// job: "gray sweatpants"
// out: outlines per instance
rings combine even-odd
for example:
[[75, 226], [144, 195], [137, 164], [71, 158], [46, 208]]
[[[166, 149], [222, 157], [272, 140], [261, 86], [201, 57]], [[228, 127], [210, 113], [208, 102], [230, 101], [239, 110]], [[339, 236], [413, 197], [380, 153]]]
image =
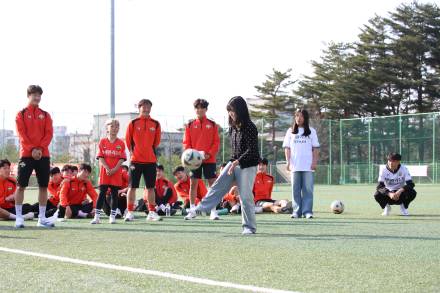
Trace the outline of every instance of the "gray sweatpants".
[[234, 181], [236, 181], [241, 202], [242, 210], [242, 227], [247, 228], [256, 233], [256, 226], [255, 209], [253, 192], [252, 192], [257, 170], [257, 166], [242, 169], [238, 166], [236, 166], [232, 175], [228, 175], [228, 171], [231, 167], [231, 163], [230, 161], [222, 171], [220, 175], [208, 191], [207, 195], [203, 199], [199, 204], [198, 209], [205, 212], [209, 211], [218, 204], [229, 191]]

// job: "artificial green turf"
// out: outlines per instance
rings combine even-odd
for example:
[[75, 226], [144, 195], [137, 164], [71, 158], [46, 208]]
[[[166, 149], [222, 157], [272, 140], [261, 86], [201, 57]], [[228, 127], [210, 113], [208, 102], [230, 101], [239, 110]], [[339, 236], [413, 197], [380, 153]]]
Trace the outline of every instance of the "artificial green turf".
[[[186, 223], [180, 216], [170, 217], [159, 223], [147, 223], [140, 216], [134, 223], [123, 223], [120, 219], [116, 225], [104, 224], [91, 226], [87, 220], [72, 220], [58, 224], [54, 230], [42, 230], [34, 227], [35, 223], [27, 222], [27, 228], [19, 231], [12, 229], [13, 222], [0, 222], [0, 246], [108, 263], [155, 270], [256, 286], [305, 292], [357, 292], [361, 291], [402, 292], [434, 292], [440, 289], [440, 185], [417, 185], [418, 195], [410, 209], [411, 217], [398, 216], [399, 207], [393, 207], [392, 216], [385, 218], [380, 216], [381, 211], [372, 197], [374, 186], [356, 185], [348, 186], [317, 186], [315, 190], [315, 218], [311, 220], [301, 219], [292, 220], [286, 215], [257, 214], [258, 234], [248, 237], [241, 236], [240, 216], [223, 216], [221, 221], [213, 222], [204, 217]], [[137, 292], [142, 291], [165, 292], [187, 291], [196, 292], [213, 292], [231, 290], [130, 273], [112, 271], [0, 252], [0, 264], [9, 271], [0, 278], [0, 288], [8, 288], [13, 291], [21, 291], [25, 289], [32, 291], [83, 292], [93, 290], [103, 291], [110, 286], [117, 291]], [[340, 215], [331, 214], [328, 207], [333, 199], [340, 199], [346, 204], [346, 211]], [[274, 198], [288, 198], [289, 187], [277, 187]]]

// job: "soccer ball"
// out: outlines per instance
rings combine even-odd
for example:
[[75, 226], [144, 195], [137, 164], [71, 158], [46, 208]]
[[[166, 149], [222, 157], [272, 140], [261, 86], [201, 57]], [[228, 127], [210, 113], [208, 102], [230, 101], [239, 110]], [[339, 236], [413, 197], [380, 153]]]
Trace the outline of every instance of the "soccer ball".
[[336, 200], [332, 202], [330, 207], [331, 207], [332, 212], [335, 214], [339, 214], [343, 213], [344, 209], [344, 205], [341, 200]]
[[203, 160], [202, 155], [200, 152], [194, 149], [186, 149], [182, 154], [181, 160], [183, 165], [187, 168], [191, 170], [193, 170], [198, 169], [201, 165]]

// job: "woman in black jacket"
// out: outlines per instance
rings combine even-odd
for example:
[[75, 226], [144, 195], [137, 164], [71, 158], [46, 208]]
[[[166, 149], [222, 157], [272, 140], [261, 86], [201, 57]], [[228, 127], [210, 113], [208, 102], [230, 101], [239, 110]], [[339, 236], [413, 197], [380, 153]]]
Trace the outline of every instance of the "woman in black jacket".
[[202, 211], [209, 211], [220, 202], [223, 197], [230, 189], [234, 181], [236, 182], [242, 204], [242, 219], [243, 235], [255, 234], [256, 228], [254, 197], [252, 191], [259, 161], [258, 138], [258, 132], [256, 127], [251, 120], [246, 102], [242, 97], [236, 96], [231, 99], [227, 105], [227, 109], [229, 117], [229, 133], [231, 141], [231, 157], [230, 161], [222, 171], [220, 175], [210, 189], [205, 197], [195, 209], [191, 210], [185, 219], [191, 219], [195, 218], [197, 210]]

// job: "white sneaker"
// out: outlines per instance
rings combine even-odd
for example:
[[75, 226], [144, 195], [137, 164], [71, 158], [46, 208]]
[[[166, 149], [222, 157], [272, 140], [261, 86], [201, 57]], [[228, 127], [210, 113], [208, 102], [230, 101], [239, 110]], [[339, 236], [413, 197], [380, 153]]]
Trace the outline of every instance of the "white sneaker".
[[17, 217], [15, 221], [15, 228], [24, 228], [24, 218], [22, 217]]
[[116, 223], [116, 219], [114, 215], [113, 217], [112, 214], [109, 218], [109, 224], [115, 224]]
[[297, 213], [292, 213], [291, 218], [300, 218]]
[[131, 212], [127, 212], [125, 216], [124, 221], [127, 222], [134, 221], [134, 214]]
[[218, 214], [217, 210], [211, 210], [210, 217], [211, 220], [220, 220], [220, 218]]
[[237, 213], [238, 215], [240, 208], [240, 204], [237, 204], [235, 205], [231, 208], [230, 213]]
[[122, 218], [122, 214], [120, 209], [118, 207], [116, 210], [116, 215], [120, 215]]
[[147, 218], [145, 219], [148, 221], [161, 221], [162, 219], [156, 212], [152, 211], [151, 210], [148, 214]]
[[308, 212], [305, 216], [306, 219], [312, 219], [313, 218], [313, 214], [309, 213]]
[[100, 219], [96, 217], [89, 223], [92, 224], [100, 224]]
[[256, 233], [254, 232], [248, 228], [244, 228], [242, 232], [242, 235], [252, 235]]
[[389, 216], [389, 215], [391, 211], [391, 207], [388, 203], [385, 208], [384, 207], [382, 214], [380, 215], [385, 216]]
[[34, 217], [35, 216], [33, 212], [30, 212], [28, 213], [24, 215], [23, 214], [23, 219], [26, 220], [32, 220]]
[[58, 220], [59, 210], [58, 208], [53, 215], [51, 217], [47, 218], [48, 220], [54, 223], [54, 222]]
[[196, 210], [194, 209], [189, 209], [188, 214], [183, 218], [186, 220], [192, 220], [196, 218], [197, 216]]
[[403, 204], [400, 204], [401, 215], [404, 216], [409, 216], [408, 210], [405, 208]]
[[257, 206], [255, 208], [255, 212], [256, 214], [260, 214], [264, 212], [263, 207]]
[[53, 228], [55, 226], [53, 222], [48, 220], [47, 218], [45, 219], [43, 219], [39, 218], [38, 220], [37, 227], [48, 228]]

